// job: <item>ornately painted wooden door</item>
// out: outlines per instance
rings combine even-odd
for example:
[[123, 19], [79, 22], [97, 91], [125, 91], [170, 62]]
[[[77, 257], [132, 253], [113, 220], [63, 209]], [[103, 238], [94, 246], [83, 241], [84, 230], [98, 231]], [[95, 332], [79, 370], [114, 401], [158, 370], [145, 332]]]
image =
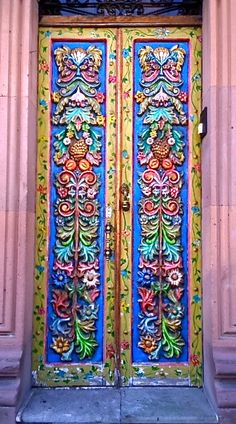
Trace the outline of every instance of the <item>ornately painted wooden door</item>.
[[175, 28], [66, 28], [41, 28], [39, 44], [39, 114], [37, 190], [37, 222], [33, 362], [33, 373], [36, 383], [50, 386], [77, 385], [137, 385], [156, 384], [201, 385], [201, 345], [200, 226], [200, 146], [198, 131], [201, 91], [200, 64], [201, 60], [200, 31], [197, 27]]

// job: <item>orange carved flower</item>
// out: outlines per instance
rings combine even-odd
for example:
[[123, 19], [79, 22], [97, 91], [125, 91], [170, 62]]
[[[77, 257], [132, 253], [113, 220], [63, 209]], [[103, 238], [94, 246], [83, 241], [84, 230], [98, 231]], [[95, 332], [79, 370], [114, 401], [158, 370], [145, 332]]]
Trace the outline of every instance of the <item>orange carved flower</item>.
[[142, 348], [145, 351], [143, 352], [149, 353], [153, 352], [157, 347], [157, 343], [155, 339], [152, 336], [148, 335], [147, 336], [143, 336], [142, 335], [141, 340], [138, 344], [138, 346]]
[[51, 348], [55, 350], [57, 353], [61, 353], [60, 354], [68, 351], [70, 347], [69, 341], [67, 340], [63, 337], [59, 337], [57, 338], [53, 338], [53, 345], [52, 343]]
[[139, 91], [138, 91], [135, 96], [134, 96], [137, 103], [142, 103], [144, 101], [145, 97], [144, 93], [143, 93]]

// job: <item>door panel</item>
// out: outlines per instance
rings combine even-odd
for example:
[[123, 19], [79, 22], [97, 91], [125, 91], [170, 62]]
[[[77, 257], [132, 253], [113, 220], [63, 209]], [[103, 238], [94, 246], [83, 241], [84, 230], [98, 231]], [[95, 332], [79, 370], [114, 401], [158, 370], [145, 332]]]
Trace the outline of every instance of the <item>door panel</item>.
[[106, 29], [100, 28], [42, 28], [40, 32], [39, 51], [39, 110], [37, 216], [33, 365], [35, 384], [55, 385], [154, 384], [201, 384], [200, 221], [200, 150], [197, 132], [201, 90], [200, 81], [200, 30], [196, 28], [139, 28]]
[[131, 207], [129, 212], [122, 211], [122, 234], [127, 236], [122, 240], [121, 269], [122, 327], [121, 331], [124, 345], [130, 347], [129, 351], [121, 349], [121, 371], [124, 384], [201, 384], [201, 309], [200, 300], [201, 292], [200, 266], [201, 262], [200, 245], [200, 148], [198, 132], [198, 116], [201, 104], [200, 65], [200, 31], [191, 28], [159, 29], [130, 29], [125, 30], [123, 34], [123, 63], [122, 84], [123, 102], [122, 129], [122, 181], [129, 186]]
[[[108, 206], [114, 210], [115, 189], [114, 156], [115, 143], [110, 143], [115, 137], [115, 86], [107, 84], [110, 75], [115, 74], [116, 63], [109, 62], [109, 57], [115, 54], [115, 33], [111, 30], [101, 30], [92, 34], [91, 30], [62, 30], [49, 29], [40, 31], [39, 88], [39, 133], [37, 223], [36, 277], [35, 334], [34, 357], [37, 362], [38, 374], [36, 378], [50, 385], [104, 384], [105, 380], [113, 384], [115, 365], [114, 342], [115, 321], [114, 314], [114, 255], [110, 257], [109, 249], [114, 252], [112, 235], [105, 231], [105, 224], [114, 225], [114, 216], [109, 213]], [[104, 355], [105, 345], [108, 351], [107, 362]], [[106, 249], [110, 260], [104, 257]]]

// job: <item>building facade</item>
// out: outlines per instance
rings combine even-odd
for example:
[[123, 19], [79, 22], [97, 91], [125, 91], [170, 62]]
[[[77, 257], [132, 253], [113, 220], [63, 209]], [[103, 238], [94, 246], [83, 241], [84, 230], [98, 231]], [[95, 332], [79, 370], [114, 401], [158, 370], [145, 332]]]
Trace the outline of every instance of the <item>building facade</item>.
[[[3, 159], [1, 163], [1, 283], [0, 309], [1, 313], [0, 335], [0, 418], [2, 423], [10, 424], [14, 422], [17, 411], [27, 397], [31, 387], [31, 366], [34, 271], [36, 166], [37, 115], [38, 35], [38, 4], [36, 0], [2, 0], [0, 4], [0, 75], [1, 141]], [[236, 105], [235, 101], [236, 89], [234, 70], [236, 29], [234, 23], [236, 8], [234, 0], [204, 0], [202, 20], [203, 42], [203, 105], [208, 111], [208, 129], [202, 143], [202, 251], [204, 390], [219, 416], [222, 423], [234, 423], [236, 418], [236, 318], [234, 305], [235, 295], [234, 271], [235, 265], [234, 251], [236, 247], [235, 234], [236, 229], [235, 206], [236, 193], [235, 188], [234, 146]]]

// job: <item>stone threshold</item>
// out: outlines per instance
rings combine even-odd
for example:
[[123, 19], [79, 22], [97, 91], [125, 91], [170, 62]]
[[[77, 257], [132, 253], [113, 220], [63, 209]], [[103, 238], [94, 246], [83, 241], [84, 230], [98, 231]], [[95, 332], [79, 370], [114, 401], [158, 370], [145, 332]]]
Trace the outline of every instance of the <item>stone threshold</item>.
[[209, 404], [202, 389], [177, 387], [135, 387], [130, 388], [63, 388], [52, 389], [38, 388], [32, 390], [31, 395], [27, 404], [17, 418], [17, 423], [38, 424], [90, 424], [94, 423], [99, 424], [167, 424], [212, 424], [218, 422], [217, 416]]

